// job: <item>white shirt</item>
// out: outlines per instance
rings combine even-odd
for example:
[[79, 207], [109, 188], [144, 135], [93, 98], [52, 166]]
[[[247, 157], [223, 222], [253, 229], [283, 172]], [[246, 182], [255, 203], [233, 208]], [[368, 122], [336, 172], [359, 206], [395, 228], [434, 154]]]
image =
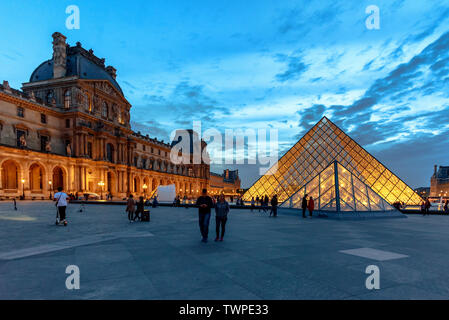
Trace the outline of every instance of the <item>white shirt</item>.
[[[57, 192], [56, 194], [55, 192], [54, 199], [56, 200], [57, 204], [58, 207], [63, 206], [67, 206], [67, 201], [68, 195], [66, 193], [62, 192]], [[58, 200], [59, 198], [59, 202]]]

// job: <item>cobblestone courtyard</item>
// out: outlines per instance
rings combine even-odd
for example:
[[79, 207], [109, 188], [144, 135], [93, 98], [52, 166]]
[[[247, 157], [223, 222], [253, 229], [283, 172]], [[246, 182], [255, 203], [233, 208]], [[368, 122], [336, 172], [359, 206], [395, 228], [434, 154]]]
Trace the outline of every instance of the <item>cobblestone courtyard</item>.
[[[69, 226], [65, 227], [54, 226], [55, 208], [52, 202], [18, 202], [18, 211], [14, 211], [12, 203], [4, 201], [0, 204], [0, 299], [445, 299], [449, 298], [449, 257], [449, 216], [410, 216], [406, 219], [381, 219], [365, 221], [339, 221], [314, 218], [304, 220], [298, 216], [281, 213], [275, 220], [266, 214], [247, 210], [231, 210], [224, 242], [214, 242], [215, 220], [211, 218], [209, 243], [201, 244], [196, 209], [163, 207], [151, 209], [151, 223], [128, 223], [123, 206], [87, 205], [83, 213], [78, 212], [80, 205], [70, 205], [68, 211]], [[369, 264], [380, 267], [380, 290], [368, 290], [364, 284], [368, 275], [364, 271]], [[80, 270], [80, 290], [67, 290], [65, 284], [67, 276], [65, 272], [67, 265], [77, 265]]]

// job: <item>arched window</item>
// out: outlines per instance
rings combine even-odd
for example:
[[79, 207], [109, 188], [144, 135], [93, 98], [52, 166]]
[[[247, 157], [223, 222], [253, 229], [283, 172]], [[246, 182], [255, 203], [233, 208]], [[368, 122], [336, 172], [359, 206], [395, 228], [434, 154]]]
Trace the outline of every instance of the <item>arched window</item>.
[[71, 105], [71, 90], [69, 89], [65, 91], [64, 98], [64, 107], [65, 109], [69, 109]]
[[54, 96], [53, 90], [49, 90], [47, 93], [46, 98], [46, 102], [49, 104], [51, 104], [53, 100]]
[[107, 159], [108, 161], [113, 163], [114, 161], [113, 156], [114, 148], [112, 144], [108, 143], [107, 146]]
[[106, 102], [104, 102], [102, 108], [102, 117], [104, 118], [108, 118], [108, 106]]

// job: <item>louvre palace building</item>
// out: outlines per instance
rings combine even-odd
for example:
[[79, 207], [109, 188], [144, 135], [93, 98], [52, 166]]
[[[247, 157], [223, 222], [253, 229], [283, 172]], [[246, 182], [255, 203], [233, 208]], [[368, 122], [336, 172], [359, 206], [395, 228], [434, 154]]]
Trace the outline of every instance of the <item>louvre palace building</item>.
[[[105, 60], [94, 55], [93, 51], [84, 49], [79, 42], [74, 46], [67, 45], [65, 36], [57, 32], [53, 36], [53, 58], [43, 62], [32, 73], [28, 82], [24, 83], [21, 90], [12, 89], [6, 80], [0, 87], [0, 199], [23, 197], [27, 199], [48, 199], [60, 185], [68, 193], [111, 193], [114, 199], [121, 199], [130, 194], [137, 196], [150, 194], [160, 185], [174, 184], [178, 195], [193, 197], [209, 186], [210, 168], [207, 163], [174, 165], [170, 160], [171, 145], [132, 130], [130, 124], [130, 105], [116, 80], [116, 68], [105, 65]], [[203, 141], [200, 146], [206, 147]]]

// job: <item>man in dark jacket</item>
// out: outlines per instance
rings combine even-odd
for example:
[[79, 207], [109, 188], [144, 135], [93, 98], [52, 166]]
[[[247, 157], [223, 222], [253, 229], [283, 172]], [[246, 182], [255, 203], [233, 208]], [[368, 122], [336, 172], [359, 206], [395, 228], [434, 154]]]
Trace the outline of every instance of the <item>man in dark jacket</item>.
[[308, 205], [307, 200], [307, 196], [309, 195], [305, 194], [302, 200], [302, 212], [303, 218], [306, 218], [306, 212]]
[[197, 200], [196, 205], [199, 209], [199, 224], [202, 237], [202, 242], [207, 242], [208, 236], [209, 225], [211, 213], [211, 208], [215, 207], [214, 206], [213, 200], [207, 195], [207, 191], [208, 190], [204, 189], [202, 190], [202, 194]]

